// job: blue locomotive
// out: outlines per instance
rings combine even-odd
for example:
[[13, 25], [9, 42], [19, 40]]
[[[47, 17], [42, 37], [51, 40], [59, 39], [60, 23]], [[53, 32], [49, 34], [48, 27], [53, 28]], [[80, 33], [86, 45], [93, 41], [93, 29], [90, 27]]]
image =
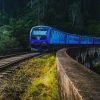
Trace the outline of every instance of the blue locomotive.
[[30, 34], [30, 39], [29, 37], [31, 48], [34, 49], [32, 48], [36, 49], [40, 49], [41, 47], [44, 48], [51, 48], [52, 45], [53, 47], [54, 48], [59, 45], [61, 46], [66, 45], [73, 45], [71, 44], [76, 45], [84, 45], [82, 44], [86, 45], [91, 44], [91, 45], [96, 44], [100, 44], [100, 37], [96, 37], [82, 36], [78, 35], [65, 32], [59, 31], [58, 29], [47, 26], [46, 26], [40, 25], [42, 26], [36, 26], [31, 29]]

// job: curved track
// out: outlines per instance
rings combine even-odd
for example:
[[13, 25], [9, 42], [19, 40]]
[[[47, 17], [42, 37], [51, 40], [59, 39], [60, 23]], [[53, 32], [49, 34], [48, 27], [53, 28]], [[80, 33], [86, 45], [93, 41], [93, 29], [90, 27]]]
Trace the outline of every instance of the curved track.
[[20, 55], [22, 55], [27, 54], [32, 52], [22, 52], [16, 53], [18, 52], [10, 54], [9, 54], [1, 56], [0, 55], [0, 60], [6, 58], [12, 57]]
[[24, 61], [22, 60], [28, 59], [34, 57], [36, 57], [42, 55], [41, 53], [27, 53], [29, 54], [24, 54], [20, 55], [16, 56], [18, 55], [11, 57], [7, 58], [9, 57], [1, 59], [0, 62], [0, 72], [1, 72], [9, 68], [11, 68], [11, 66], [18, 63]]

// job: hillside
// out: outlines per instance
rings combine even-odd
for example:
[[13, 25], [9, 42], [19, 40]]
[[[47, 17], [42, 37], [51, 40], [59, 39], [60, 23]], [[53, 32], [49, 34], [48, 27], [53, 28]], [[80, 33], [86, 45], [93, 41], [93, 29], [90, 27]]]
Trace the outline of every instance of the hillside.
[[[10, 30], [11, 28], [10, 32], [8, 32], [9, 35], [10, 33], [12, 37], [15, 38], [16, 42], [19, 42], [19, 45], [25, 48], [29, 47], [28, 46], [28, 38], [29, 32], [32, 26], [42, 24], [52, 26], [57, 28], [63, 31], [74, 33], [82, 35], [100, 36], [100, 12], [100, 1], [98, 0], [76, 0], [49, 0], [13, 0], [0, 0], [0, 26], [4, 26], [6, 25], [11, 27]], [[2, 31], [0, 31], [0, 34], [2, 34]], [[15, 43], [15, 47], [17, 46]], [[9, 46], [6, 48], [10, 48]], [[6, 32], [6, 27], [5, 30]], [[1, 27], [0, 29], [2, 29]], [[2, 44], [2, 41], [1, 42]]]

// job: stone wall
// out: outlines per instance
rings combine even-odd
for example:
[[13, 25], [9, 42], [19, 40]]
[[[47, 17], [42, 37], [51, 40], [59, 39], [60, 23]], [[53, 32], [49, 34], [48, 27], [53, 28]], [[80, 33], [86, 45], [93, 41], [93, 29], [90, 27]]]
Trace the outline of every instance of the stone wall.
[[57, 54], [56, 63], [57, 61], [57, 70], [58, 74], [59, 88], [61, 96], [61, 99], [64, 100], [100, 100], [100, 76], [90, 70], [86, 68], [82, 65], [80, 64], [69, 56], [66, 52], [66, 49], [63, 49], [57, 52]]

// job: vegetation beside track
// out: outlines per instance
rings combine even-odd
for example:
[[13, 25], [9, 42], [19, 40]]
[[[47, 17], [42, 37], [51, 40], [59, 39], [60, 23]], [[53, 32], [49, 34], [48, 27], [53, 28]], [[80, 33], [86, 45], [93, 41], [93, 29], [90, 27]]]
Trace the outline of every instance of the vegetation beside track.
[[4, 100], [7, 98], [9, 98], [6, 100], [16, 100], [14, 99], [23, 100], [59, 100], [58, 86], [56, 74], [56, 73], [55, 56], [52, 54], [48, 54], [50, 55], [46, 55], [39, 58], [34, 58], [25, 62], [20, 65], [19, 64], [20, 68], [21, 69], [17, 69], [15, 73], [12, 74], [9, 78], [9, 79], [3, 81], [2, 89], [0, 89], [0, 98]]

